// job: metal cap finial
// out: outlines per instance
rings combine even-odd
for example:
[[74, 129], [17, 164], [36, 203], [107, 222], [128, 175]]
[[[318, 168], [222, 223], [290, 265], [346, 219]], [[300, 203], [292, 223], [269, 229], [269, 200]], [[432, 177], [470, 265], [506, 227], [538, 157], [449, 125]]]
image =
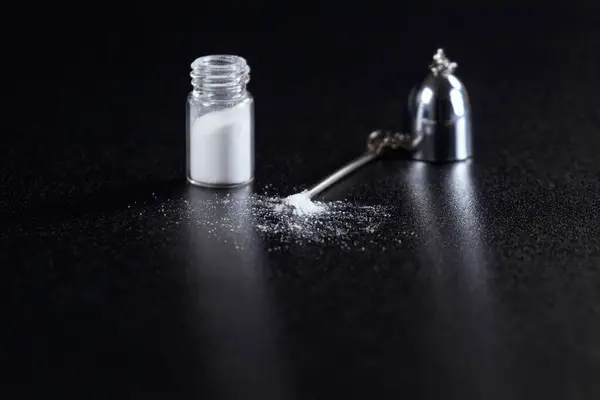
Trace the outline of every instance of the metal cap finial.
[[443, 49], [439, 48], [433, 58], [433, 62], [430, 66], [431, 71], [435, 75], [453, 73], [457, 67], [457, 63], [450, 61], [446, 56]]

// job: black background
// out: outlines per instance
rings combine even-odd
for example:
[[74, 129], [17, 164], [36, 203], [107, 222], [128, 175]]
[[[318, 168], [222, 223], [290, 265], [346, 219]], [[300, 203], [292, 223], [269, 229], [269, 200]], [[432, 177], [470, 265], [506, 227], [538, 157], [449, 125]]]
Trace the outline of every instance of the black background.
[[[597, 398], [600, 394], [600, 249], [598, 242], [600, 121], [599, 89], [600, 10], [589, 1], [562, 5], [421, 3], [286, 5], [124, 2], [120, 4], [44, 5], [23, 4], [5, 13], [4, 88], [8, 102], [0, 158], [0, 255], [9, 308], [4, 324], [8, 380], [25, 394], [75, 393], [84, 398], [327, 398], [334, 396], [357, 398]], [[433, 52], [440, 46], [460, 65], [457, 72], [469, 91], [474, 115], [476, 157], [468, 163], [436, 167], [394, 159], [376, 163], [329, 192], [324, 199], [390, 205], [393, 216], [385, 227], [387, 247], [343, 250], [310, 244], [270, 253], [264, 238], [255, 238], [242, 252], [187, 221], [180, 206], [161, 213], [162, 206], [208, 195], [184, 184], [185, 98], [189, 89], [189, 63], [198, 56], [217, 52], [244, 55], [252, 69], [250, 88], [256, 100], [257, 168], [253, 191], [269, 186], [283, 195], [310, 184], [361, 151], [366, 134], [375, 127], [397, 128], [408, 91], [424, 77]]]

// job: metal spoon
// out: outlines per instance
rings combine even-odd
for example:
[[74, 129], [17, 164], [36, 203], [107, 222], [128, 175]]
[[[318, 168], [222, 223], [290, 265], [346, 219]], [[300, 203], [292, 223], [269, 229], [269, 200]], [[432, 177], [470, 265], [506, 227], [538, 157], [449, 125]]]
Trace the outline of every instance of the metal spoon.
[[367, 148], [365, 153], [347, 164], [315, 185], [307, 191], [308, 198], [312, 198], [321, 193], [328, 188], [351, 174], [363, 166], [376, 159], [382, 155], [387, 150], [391, 150], [402, 149], [411, 151], [417, 148], [423, 136], [413, 136], [405, 134], [385, 132], [380, 130], [375, 130], [369, 135], [367, 141]]

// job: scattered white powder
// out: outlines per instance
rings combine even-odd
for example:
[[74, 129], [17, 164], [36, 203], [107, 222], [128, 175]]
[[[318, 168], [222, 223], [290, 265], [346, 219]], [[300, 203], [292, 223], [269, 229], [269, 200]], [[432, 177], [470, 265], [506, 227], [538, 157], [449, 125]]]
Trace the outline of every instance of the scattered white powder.
[[[386, 233], [381, 228], [391, 216], [386, 206], [371, 206], [359, 205], [344, 201], [322, 202], [307, 202], [306, 192], [285, 198], [254, 194], [238, 197], [215, 193], [211, 199], [205, 197], [200, 200], [191, 199], [188, 206], [190, 222], [203, 229], [204, 233], [218, 240], [228, 239], [241, 249], [251, 245], [258, 238], [262, 238], [269, 252], [278, 251], [310, 251], [320, 251], [331, 246], [341, 250], [354, 250], [363, 251], [367, 248], [372, 250], [386, 241]], [[297, 206], [293, 209], [288, 202]]]
[[325, 203], [312, 202], [307, 191], [304, 191], [290, 196], [282, 200], [282, 204], [277, 205], [275, 208], [277, 212], [286, 212], [288, 208], [294, 215], [303, 216], [307, 216], [321, 213], [327, 211], [327, 207]]
[[204, 114], [192, 122], [189, 147], [190, 178], [199, 183], [215, 185], [226, 185], [242, 183], [250, 180], [253, 174], [252, 115], [252, 104], [248, 102], [243, 102], [233, 107]]
[[[294, 254], [313, 257], [328, 251], [382, 251], [401, 245], [404, 241], [389, 235], [391, 229], [408, 240], [415, 240], [414, 232], [403, 230], [403, 226], [397, 218], [393, 218], [389, 206], [356, 204], [347, 201], [313, 202], [319, 208], [319, 212], [307, 213], [290, 212], [290, 208], [281, 205], [290, 199], [267, 195], [252, 194], [250, 188], [246, 187], [239, 191], [217, 191], [190, 189], [181, 197], [154, 198], [149, 202], [134, 204], [126, 212], [143, 221], [152, 220], [154, 224], [162, 220], [163, 231], [177, 229], [179, 237], [184, 238], [200, 248], [222, 243], [237, 250], [252, 249], [263, 249], [269, 252], [290, 252]], [[127, 224], [129, 228], [137, 224]]]

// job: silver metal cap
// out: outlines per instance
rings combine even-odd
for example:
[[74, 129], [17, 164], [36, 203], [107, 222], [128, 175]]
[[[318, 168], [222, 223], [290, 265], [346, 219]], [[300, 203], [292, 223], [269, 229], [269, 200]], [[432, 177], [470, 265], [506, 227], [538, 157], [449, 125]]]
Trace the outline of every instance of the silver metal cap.
[[411, 129], [414, 135], [422, 136], [421, 143], [411, 156], [412, 159], [433, 162], [447, 162], [464, 160], [472, 156], [471, 112], [467, 92], [462, 83], [454, 74], [457, 64], [446, 58], [443, 50], [439, 49], [433, 57], [433, 62], [430, 66], [431, 73], [426, 77], [413, 99], [409, 100], [415, 102], [408, 107], [413, 110]]

